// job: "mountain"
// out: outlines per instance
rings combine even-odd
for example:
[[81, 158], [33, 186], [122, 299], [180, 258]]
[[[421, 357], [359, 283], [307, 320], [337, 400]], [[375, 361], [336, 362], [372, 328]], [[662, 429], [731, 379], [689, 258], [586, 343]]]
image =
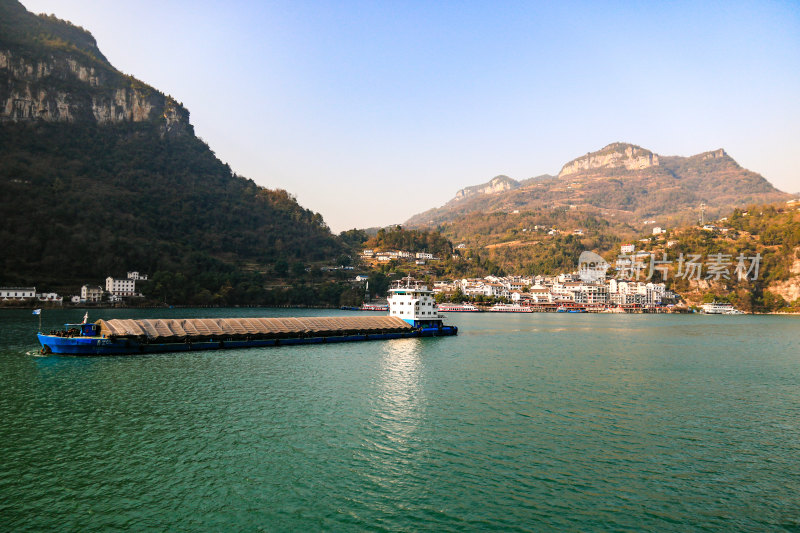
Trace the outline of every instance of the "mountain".
[[791, 196], [776, 189], [762, 176], [743, 168], [722, 149], [687, 157], [660, 155], [639, 146], [618, 142], [572, 160], [563, 166], [557, 177], [544, 176], [520, 182], [504, 177], [505, 188], [482, 185], [464, 189], [442, 207], [429, 210], [411, 217], [405, 224], [411, 227], [435, 226], [455, 222], [468, 214], [523, 211], [551, 208], [572, 209], [628, 223], [639, 223], [644, 219], [656, 219], [663, 224], [685, 223], [696, 218], [699, 205], [705, 202], [709, 215], [715, 215], [743, 205], [787, 200]]
[[0, 184], [5, 192], [0, 198], [0, 242], [4, 252], [0, 258], [0, 283], [38, 284], [53, 287], [73, 286], [134, 270], [179, 274], [213, 293], [255, 272], [266, 272], [277, 261], [309, 262], [333, 258], [344, 249], [341, 241], [332, 235], [320, 215], [300, 206], [288, 192], [259, 187], [251, 180], [235, 175], [193, 131], [187, 110], [173, 98], [113, 67], [100, 51], [90, 32], [54, 17], [30, 14], [17, 0], [0, 0]]
[[520, 183], [504, 175], [500, 175], [495, 177], [488, 182], [480, 185], [472, 186], [459, 190], [456, 194], [454, 201], [463, 200], [476, 195], [485, 194], [492, 194], [518, 188]]

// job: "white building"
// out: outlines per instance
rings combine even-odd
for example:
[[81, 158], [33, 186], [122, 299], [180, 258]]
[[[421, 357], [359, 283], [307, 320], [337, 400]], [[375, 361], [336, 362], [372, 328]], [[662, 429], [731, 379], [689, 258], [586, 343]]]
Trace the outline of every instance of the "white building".
[[61, 304], [63, 303], [63, 298], [56, 293], [52, 292], [50, 293], [37, 293], [36, 296], [39, 301], [51, 302]]
[[418, 259], [429, 260], [433, 259], [433, 254], [422, 252], [417, 252], [416, 254], [416, 258]]
[[553, 296], [549, 289], [545, 288], [531, 288], [529, 292], [532, 300], [536, 303], [549, 303], [554, 300]]
[[95, 286], [83, 285], [81, 289], [80, 301], [87, 302], [98, 302], [102, 300], [103, 292], [103, 288], [99, 286]]
[[125, 296], [135, 296], [135, 280], [107, 277], [105, 290], [114, 296], [124, 297]]
[[666, 229], [659, 227], [654, 227], [652, 231], [653, 236], [654, 235], [658, 235], [666, 233]]
[[635, 245], [631, 244], [626, 244], [621, 246], [620, 250], [622, 254], [632, 254], [635, 250]]
[[35, 298], [36, 294], [36, 290], [35, 287], [2, 287], [0, 290], [0, 299], [6, 300], [9, 299], [22, 299]]
[[148, 279], [148, 278], [147, 274], [141, 274], [137, 271], [131, 271], [127, 273], [127, 278], [131, 280], [137, 280], [144, 281]]
[[609, 290], [608, 285], [604, 283], [585, 283], [580, 286], [581, 298], [583, 300], [588, 304], [605, 304], [608, 302]]

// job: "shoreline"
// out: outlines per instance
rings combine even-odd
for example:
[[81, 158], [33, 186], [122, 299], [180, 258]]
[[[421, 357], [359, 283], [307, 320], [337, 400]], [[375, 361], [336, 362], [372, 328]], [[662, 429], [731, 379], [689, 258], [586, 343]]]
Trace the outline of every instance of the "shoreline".
[[[0, 305], [0, 310], [30, 310], [39, 309], [43, 311], [64, 310], [85, 310], [130, 309], [322, 309], [341, 310], [341, 306], [322, 305], [318, 306], [304, 305], [275, 305], [271, 306], [247, 305], [213, 306], [185, 305], [174, 305], [166, 306], [162, 305], [124, 306], [105, 305], [77, 306], [68, 305], [64, 306], [49, 306], [43, 305], [39, 306], [27, 304], [25, 305]], [[714, 315], [700, 312], [693, 313], [684, 311], [680, 312], [662, 310], [654, 311], [646, 311], [638, 310], [633, 312], [611, 313], [594, 311], [568, 314], [617, 315], [646, 314], [651, 315]], [[794, 312], [777, 311], [773, 312], [746, 312], [739, 316], [753, 315], [764, 316], [774, 315], [785, 316], [800, 316], [800, 311]], [[509, 312], [497, 312], [486, 309], [481, 309], [480, 313], [499, 314], [556, 314], [556, 311], [548, 311], [536, 310], [529, 313]], [[445, 311], [441, 313], [451, 313], [462, 314], [457, 311]]]

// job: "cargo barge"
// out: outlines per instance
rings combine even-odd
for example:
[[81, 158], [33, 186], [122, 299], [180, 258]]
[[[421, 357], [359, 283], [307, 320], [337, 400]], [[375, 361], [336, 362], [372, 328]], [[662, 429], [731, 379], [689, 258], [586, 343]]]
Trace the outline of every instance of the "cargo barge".
[[179, 319], [125, 319], [99, 320], [93, 323], [65, 324], [64, 331], [37, 334], [44, 354], [85, 355], [114, 355], [279, 346], [458, 335], [458, 327], [444, 325], [429, 290], [417, 282], [404, 280], [391, 289], [390, 316], [342, 317], [242, 318]]

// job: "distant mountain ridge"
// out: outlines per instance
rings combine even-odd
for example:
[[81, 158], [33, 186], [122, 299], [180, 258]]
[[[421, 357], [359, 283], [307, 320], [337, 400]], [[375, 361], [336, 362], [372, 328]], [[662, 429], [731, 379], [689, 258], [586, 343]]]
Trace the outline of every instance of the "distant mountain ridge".
[[413, 216], [405, 224], [411, 227], [433, 227], [446, 223], [451, 223], [468, 214], [533, 210], [544, 208], [578, 209], [603, 217], [632, 223], [642, 218], [662, 217], [666, 219], [687, 222], [701, 202], [711, 209], [720, 211], [754, 203], [768, 203], [790, 199], [791, 195], [781, 192], [760, 175], [743, 168], [721, 148], [688, 157], [660, 155], [637, 145], [616, 142], [565, 163], [556, 177], [544, 176], [519, 182], [505, 176], [498, 176], [486, 184], [463, 189], [445, 205]]

